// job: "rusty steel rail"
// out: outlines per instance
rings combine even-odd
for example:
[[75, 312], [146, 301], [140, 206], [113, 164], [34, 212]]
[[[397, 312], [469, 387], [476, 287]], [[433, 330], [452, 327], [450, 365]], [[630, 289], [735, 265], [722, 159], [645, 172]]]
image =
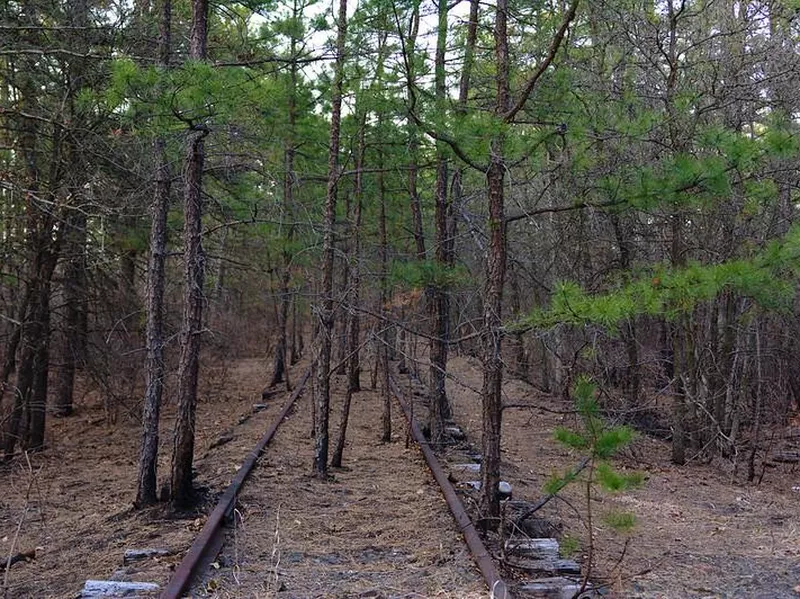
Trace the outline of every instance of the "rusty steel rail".
[[203, 564], [207, 565], [211, 563], [220, 550], [224, 540], [222, 526], [233, 510], [235, 500], [242, 486], [259, 458], [279, 427], [302, 392], [311, 372], [310, 367], [300, 380], [286, 404], [268, 430], [247, 457], [207, 520], [203, 528], [197, 536], [162, 593], [159, 599], [180, 599], [183, 592], [202, 568]]
[[431, 471], [440, 487], [453, 516], [461, 530], [469, 549], [489, 588], [492, 599], [513, 599], [506, 584], [500, 576], [493, 559], [486, 548], [448, 477], [423, 434], [394, 378], [390, 376], [391, 389], [406, 416], [412, 436], [420, 448]]

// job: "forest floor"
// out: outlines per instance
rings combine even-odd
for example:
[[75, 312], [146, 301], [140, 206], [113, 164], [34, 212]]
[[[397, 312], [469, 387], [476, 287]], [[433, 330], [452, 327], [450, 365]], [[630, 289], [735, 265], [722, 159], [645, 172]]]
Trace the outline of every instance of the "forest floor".
[[[248, 481], [237, 503], [236, 529], [210, 574], [192, 594], [222, 598], [403, 597], [471, 598], [487, 595], [463, 541], [417, 449], [407, 448], [404, 422], [395, 406], [393, 443], [379, 443], [381, 400], [362, 375], [365, 390], [354, 397], [343, 468], [332, 471], [333, 479], [324, 483], [311, 478], [310, 392], [303, 395]], [[85, 579], [112, 577], [164, 584], [205, 521], [203, 511], [225, 487], [250, 449], [279, 411], [287, 395], [279, 392], [257, 411], [268, 367], [263, 359], [236, 359], [226, 365], [205, 366], [198, 415], [196, 466], [198, 484], [207, 489], [207, 504], [195, 513], [177, 519], [158, 508], [138, 513], [131, 510], [139, 439], [139, 424], [121, 415], [113, 425], [98, 393], [85, 393], [71, 418], [49, 420], [48, 449], [27, 461], [19, 459], [0, 470], [0, 556], [36, 549], [36, 559], [15, 564], [2, 576], [7, 598], [76, 597]], [[608, 582], [611, 596], [637, 598], [800, 598], [800, 468], [781, 466], [767, 470], [760, 485], [740, 484], [717, 465], [690, 464], [680, 468], [670, 465], [668, 444], [641, 435], [615, 465], [644, 472], [647, 480], [640, 489], [593, 501], [596, 573]], [[552, 441], [555, 426], [574, 424], [569, 405], [513, 379], [504, 386], [506, 403], [533, 403], [545, 409], [507, 409], [504, 418], [503, 477], [513, 485], [515, 499], [536, 500], [548, 476], [576, 465], [580, 457]], [[458, 356], [449, 362], [453, 377], [448, 388], [457, 420], [475, 446], [480, 443], [479, 362]], [[587, 548], [580, 489], [568, 490], [563, 501], [552, 501], [539, 513], [563, 535], [579, 539], [578, 558]], [[635, 512], [638, 526], [623, 537], [598, 524], [601, 514], [612, 507]], [[134, 548], [166, 548], [172, 554], [124, 566], [123, 551]], [[330, 428], [335, 435], [341, 401], [341, 379], [336, 376]], [[166, 406], [161, 440], [168, 456], [174, 406]], [[306, 366], [300, 363], [291, 374], [295, 381]], [[162, 462], [160, 473], [168, 472], [168, 462]]]
[[[641, 435], [614, 461], [617, 469], [641, 471], [646, 477], [642, 487], [616, 495], [604, 494], [591, 501], [594, 516], [596, 577], [607, 583], [614, 596], [628, 598], [789, 599], [800, 595], [800, 466], [782, 465], [767, 470], [760, 485], [742, 484], [723, 472], [719, 464], [709, 465], [694, 463], [681, 467], [671, 465], [669, 443]], [[514, 487], [514, 498], [534, 501], [542, 496], [542, 486], [553, 473], [563, 473], [579, 464], [581, 456], [556, 442], [553, 433], [557, 426], [575, 427], [576, 415], [555, 413], [572, 411], [570, 403], [543, 394], [525, 383], [509, 378], [504, 384], [504, 404], [536, 404], [543, 409], [506, 409], [503, 423], [502, 474]], [[458, 421], [470, 439], [479, 442], [481, 428], [479, 395], [482, 378], [479, 360], [458, 357], [447, 365], [455, 380], [448, 381], [448, 391]], [[563, 491], [566, 501], [552, 501], [537, 514], [569, 536], [580, 540], [579, 557], [586, 557], [587, 537], [585, 530], [586, 501], [583, 488], [576, 485]], [[633, 512], [637, 524], [630, 533], [620, 535], [602, 523], [601, 515], [610, 511]], [[800, 435], [800, 429], [783, 433]]]

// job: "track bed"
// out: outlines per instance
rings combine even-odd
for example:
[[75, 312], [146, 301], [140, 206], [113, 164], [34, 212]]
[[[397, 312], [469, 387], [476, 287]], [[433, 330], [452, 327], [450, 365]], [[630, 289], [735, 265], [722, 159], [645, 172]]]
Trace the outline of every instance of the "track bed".
[[[402, 415], [396, 410], [393, 419], [393, 443], [380, 443], [381, 398], [374, 391], [366, 390], [354, 395], [343, 469], [333, 469], [331, 482], [318, 481], [309, 475], [312, 460], [310, 392], [300, 399], [288, 421], [284, 423], [239, 498], [235, 533], [230, 533], [217, 563], [222, 566], [200, 581], [193, 592], [220, 597], [253, 597], [276, 596], [290, 598], [337, 597], [485, 597], [485, 586], [446, 505], [417, 448], [405, 446], [406, 426]], [[334, 401], [331, 422], [337, 422], [340, 404]], [[341, 398], [340, 381], [336, 381], [334, 398]]]

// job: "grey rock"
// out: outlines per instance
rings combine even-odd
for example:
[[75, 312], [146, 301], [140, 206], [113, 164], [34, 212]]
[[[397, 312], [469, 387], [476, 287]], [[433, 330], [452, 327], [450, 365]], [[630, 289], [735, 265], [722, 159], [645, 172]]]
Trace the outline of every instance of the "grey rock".
[[535, 594], [536, 596], [543, 597], [550, 599], [572, 599], [580, 590], [581, 585], [572, 580], [561, 577], [552, 577], [550, 578], [543, 578], [529, 583], [523, 584], [520, 588], [521, 592]]
[[569, 575], [580, 576], [581, 572], [581, 568], [579, 564], [573, 560], [561, 559], [552, 560], [548, 559], [537, 559], [520, 563], [525, 570], [542, 572], [561, 575]]
[[512, 496], [512, 488], [511, 484], [506, 481], [500, 481], [499, 483], [498, 490], [502, 499], [510, 499]]
[[468, 463], [464, 464], [457, 464], [452, 466], [453, 471], [462, 472], [476, 473], [480, 472], [480, 464], [474, 463]]
[[[510, 484], [506, 481], [500, 481], [499, 484], [498, 489], [502, 499], [510, 499], [512, 495], [512, 488]], [[481, 481], [466, 481], [460, 484], [470, 488], [476, 490], [480, 490], [481, 486]]]
[[452, 438], [456, 440], [462, 440], [466, 439], [466, 435], [460, 427], [456, 426], [448, 426], [444, 428], [444, 432]]
[[112, 581], [106, 580], [87, 580], [81, 593], [81, 599], [110, 598], [126, 598], [130, 599], [149, 596], [160, 590], [160, 585], [153, 583]]
[[538, 539], [513, 539], [506, 542], [506, 551], [522, 555], [530, 556], [539, 559], [549, 559], [554, 560], [558, 559], [559, 544], [557, 540], [552, 538], [540, 538]]

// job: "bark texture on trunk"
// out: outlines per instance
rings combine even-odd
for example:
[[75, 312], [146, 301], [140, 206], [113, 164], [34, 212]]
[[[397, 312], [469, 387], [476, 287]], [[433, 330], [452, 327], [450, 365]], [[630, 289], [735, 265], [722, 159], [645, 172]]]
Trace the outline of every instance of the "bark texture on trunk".
[[[10, 459], [18, 442], [27, 450], [37, 450], [43, 447], [49, 363], [50, 311], [49, 305], [51, 282], [58, 258], [64, 230], [55, 231], [56, 212], [41, 209], [36, 198], [44, 197], [54, 206], [58, 206], [56, 192], [61, 184], [63, 172], [61, 148], [63, 131], [57, 123], [52, 128], [47, 180], [43, 181], [40, 165], [41, 149], [36, 143], [41, 132], [38, 119], [26, 116], [20, 119], [18, 141], [19, 155], [24, 164], [28, 194], [25, 199], [28, 270], [18, 335], [13, 335], [7, 351], [17, 343], [18, 361], [7, 355], [7, 365], [17, 367], [16, 385], [11, 409], [2, 442], [5, 457]], [[18, 71], [19, 103], [23, 113], [36, 115], [39, 110], [37, 87], [31, 71]], [[24, 4], [24, 11], [33, 14], [31, 6]]]
[[[290, 303], [292, 302], [292, 294], [290, 293], [291, 267], [292, 256], [289, 250], [285, 249], [282, 254], [282, 271], [280, 279], [280, 291], [278, 315], [279, 335], [274, 357], [273, 370], [270, 386], [274, 386], [285, 380], [287, 391], [291, 388], [288, 372], [289, 349], [288, 324]], [[287, 243], [291, 243], [294, 236], [294, 225], [291, 224], [294, 205], [294, 187], [296, 182], [294, 168], [295, 142], [297, 64], [293, 62], [290, 66], [290, 88], [288, 96], [288, 133], [284, 142], [283, 214], [283, 218], [289, 221], [287, 236]], [[296, 39], [293, 37], [290, 43], [290, 56], [296, 56]], [[294, 18], [298, 18], [296, 2], [294, 8]]]
[[[446, 390], [446, 374], [448, 354], [449, 320], [449, 290], [444, 283], [434, 283], [429, 293], [429, 306], [431, 321], [431, 337], [429, 343], [429, 357], [430, 361], [429, 378], [429, 426], [431, 443], [437, 444], [441, 441], [445, 419], [451, 416]], [[449, 172], [447, 151], [443, 142], [436, 141], [437, 161], [435, 195], [435, 243], [434, 254], [437, 266], [442, 275], [452, 265], [451, 256], [448, 250], [451, 243], [449, 239], [448, 217], [450, 213], [448, 189]], [[446, 2], [440, 2], [437, 41], [435, 60], [435, 92], [437, 107], [441, 110], [445, 110], [446, 91], [445, 64], [448, 7]]]
[[64, 292], [65, 315], [64, 320], [64, 338], [61, 344], [60, 368], [58, 368], [54, 392], [54, 415], [61, 417], [71, 415], [73, 408], [73, 394], [76, 369], [84, 363], [86, 343], [86, 299], [85, 295], [86, 277], [86, 256], [85, 252], [87, 219], [83, 212], [79, 211], [66, 219], [65, 243]]
[[[151, 209], [151, 225], [146, 297], [146, 335], [145, 394], [142, 419], [142, 438], [137, 479], [137, 494], [134, 505], [138, 508], [154, 504], [157, 500], [157, 463], [158, 457], [160, 409], [162, 400], [165, 370], [164, 359], [164, 313], [165, 263], [167, 247], [167, 220], [171, 188], [171, 176], [166, 151], [166, 142], [158, 138], [154, 143], [154, 152], [156, 176], [154, 194]], [[168, 68], [171, 39], [171, 0], [162, 0], [159, 30], [159, 66], [163, 69]]]
[[[408, 164], [408, 191], [412, 216], [412, 223], [416, 254], [418, 260], [424, 260], [426, 255], [425, 246], [422, 207], [418, 190], [419, 138], [419, 133], [413, 119], [409, 117], [407, 121], [408, 131], [408, 152], [410, 160]], [[420, 23], [420, 0], [414, 0], [407, 38], [407, 50], [406, 63], [408, 71], [407, 75], [410, 86], [416, 85], [416, 45]], [[409, 87], [407, 100], [411, 106], [414, 101]]]
[[353, 218], [353, 263], [350, 267], [350, 288], [349, 299], [350, 307], [347, 324], [347, 346], [346, 351], [347, 377], [348, 383], [339, 426], [339, 431], [331, 461], [331, 467], [341, 467], [352, 398], [354, 393], [360, 391], [360, 365], [359, 354], [360, 320], [358, 311], [360, 300], [360, 261], [361, 257], [360, 232], [362, 221], [363, 181], [363, 174], [365, 147], [365, 119], [362, 115], [359, 119], [358, 147], [356, 152], [354, 195], [355, 204]]
[[[174, 507], [184, 507], [191, 504], [193, 496], [192, 471], [199, 362], [200, 342], [204, 296], [205, 257], [202, 245], [202, 222], [203, 206], [202, 183], [205, 158], [205, 139], [209, 131], [202, 125], [197, 125], [189, 134], [184, 180], [184, 292], [182, 328], [180, 338], [180, 356], [178, 372], [178, 411], [174, 437], [171, 471], [171, 500]], [[190, 59], [203, 61], [206, 57], [208, 0], [192, 0], [192, 25], [190, 37]]]
[[[39, 293], [37, 325], [38, 331], [38, 337], [33, 355], [32, 384], [28, 409], [28, 428], [24, 440], [24, 448], [29, 451], [39, 451], [44, 447], [47, 401], [48, 393], [49, 351], [51, 330], [50, 323], [50, 302], [51, 282], [49, 277], [42, 280]], [[50, 256], [52, 263], [51, 277], [55, 266], [56, 256]]]
[[[390, 352], [393, 345], [390, 333], [391, 328], [388, 322], [387, 296], [388, 282], [388, 245], [386, 215], [386, 194], [385, 183], [383, 174], [384, 160], [382, 150], [378, 150], [378, 201], [379, 205], [378, 230], [379, 238], [380, 290], [378, 311], [381, 316], [380, 323], [381, 328], [378, 333], [378, 354], [377, 359], [380, 363], [381, 389], [383, 400], [383, 406], [381, 422], [382, 428], [381, 442], [387, 443], [391, 441], [392, 429], [391, 417], [392, 413], [392, 406], [389, 381], [389, 364]], [[382, 121], [379, 117], [378, 130], [382, 130]]]
[[[484, 516], [492, 527], [496, 526], [496, 520], [499, 516], [500, 447], [502, 416], [502, 380], [503, 376], [502, 343], [502, 307], [506, 268], [506, 229], [504, 203], [504, 183], [506, 166], [504, 155], [505, 136], [502, 128], [492, 141], [490, 161], [486, 177], [487, 181], [489, 217], [488, 225], [489, 239], [484, 297], [482, 339], [483, 357], [482, 417], [483, 425], [483, 448], [481, 492]], [[508, 37], [507, 28], [508, 0], [498, 0], [496, 10], [494, 37], [495, 44], [496, 92], [495, 114], [501, 118], [508, 110], [510, 103]]]
[[334, 271], [334, 231], [338, 190], [340, 132], [345, 42], [347, 29], [347, 0], [340, 0], [338, 13], [337, 50], [333, 91], [329, 149], [328, 176], [324, 223], [321, 302], [319, 310], [320, 325], [318, 339], [319, 355], [316, 362], [317, 372], [317, 385], [313, 473], [320, 478], [327, 478], [329, 438], [330, 386], [330, 374], [334, 317], [333, 285]]
[[192, 502], [192, 466], [194, 450], [194, 435], [199, 365], [200, 340], [204, 295], [203, 291], [205, 258], [202, 246], [202, 174], [204, 163], [204, 140], [207, 132], [198, 131], [191, 134], [185, 172], [184, 207], [185, 215], [184, 238], [184, 276], [185, 282], [178, 376], [178, 412], [175, 431], [171, 472], [171, 500], [175, 506], [186, 506]]

